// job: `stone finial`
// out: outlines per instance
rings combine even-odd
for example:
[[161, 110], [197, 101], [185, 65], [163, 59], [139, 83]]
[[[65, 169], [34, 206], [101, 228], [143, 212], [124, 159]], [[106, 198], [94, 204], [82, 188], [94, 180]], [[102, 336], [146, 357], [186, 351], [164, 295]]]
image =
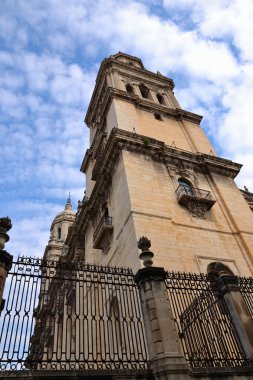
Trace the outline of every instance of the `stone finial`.
[[0, 249], [2, 249], [5, 247], [5, 243], [9, 241], [9, 237], [7, 233], [12, 227], [11, 219], [8, 217], [2, 217], [4, 218], [0, 218]]
[[138, 248], [142, 251], [139, 257], [143, 262], [143, 265], [146, 267], [151, 267], [153, 263], [152, 259], [154, 255], [149, 249], [151, 246], [151, 242], [147, 237], [143, 236], [139, 239], [138, 244]]
[[0, 218], [0, 232], [7, 233], [5, 232], [9, 231], [12, 227], [11, 219], [7, 216], [8, 217], [4, 217]]
[[148, 251], [151, 246], [151, 242], [147, 237], [143, 236], [140, 238], [139, 239], [138, 244], [138, 248], [142, 250], [142, 252], [144, 251]]
[[244, 185], [244, 190], [247, 192], [249, 192], [249, 189], [245, 186]]

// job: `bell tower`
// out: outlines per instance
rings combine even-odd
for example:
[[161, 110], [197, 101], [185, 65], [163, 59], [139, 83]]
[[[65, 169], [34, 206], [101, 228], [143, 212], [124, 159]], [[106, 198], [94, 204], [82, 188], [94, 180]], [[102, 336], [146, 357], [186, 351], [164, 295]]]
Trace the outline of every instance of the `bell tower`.
[[80, 170], [86, 174], [86, 195], [79, 206], [75, 227], [71, 228], [66, 242], [70, 246], [69, 255], [73, 259], [77, 251], [80, 258], [80, 241], [82, 241], [82, 260], [88, 263], [132, 267], [136, 272], [141, 266], [136, 241], [144, 234], [152, 241], [152, 248], [156, 254], [153, 264], [171, 270], [205, 272], [208, 264], [213, 261], [222, 261], [232, 269], [234, 273], [242, 275], [252, 275], [253, 253], [253, 217], [251, 209], [233, 180], [240, 171], [241, 165], [218, 156], [206, 136], [200, 125], [202, 117], [182, 109], [173, 93], [174, 82], [158, 72], [154, 73], [145, 69], [141, 59], [119, 52], [103, 61], [99, 70], [94, 90], [85, 120], [90, 132], [90, 147], [86, 152]]
[[45, 249], [43, 258], [49, 260], [57, 261], [64, 253], [64, 246], [66, 238], [67, 237], [69, 228], [74, 222], [76, 213], [73, 211], [72, 206], [70, 195], [69, 194], [64, 210], [58, 214], [54, 219], [51, 226], [50, 231], [50, 236], [49, 241]]

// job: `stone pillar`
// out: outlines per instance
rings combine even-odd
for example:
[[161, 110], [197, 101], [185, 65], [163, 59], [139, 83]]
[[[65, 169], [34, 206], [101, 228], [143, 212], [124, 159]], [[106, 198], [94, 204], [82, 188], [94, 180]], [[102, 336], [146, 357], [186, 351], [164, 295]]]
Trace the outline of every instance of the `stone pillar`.
[[138, 247], [143, 250], [139, 258], [143, 260], [145, 268], [139, 270], [135, 276], [135, 280], [139, 287], [148, 348], [151, 362], [151, 368], [156, 379], [165, 380], [182, 380], [189, 379], [189, 367], [183, 355], [175, 325], [169, 300], [165, 282], [166, 274], [164, 268], [156, 267], [152, 267], [152, 261], [153, 253], [149, 251], [151, 244], [147, 238], [143, 237], [139, 240]]
[[11, 224], [11, 220], [7, 217], [3, 218], [0, 218], [0, 315], [2, 311], [3, 310], [5, 301], [3, 298], [3, 294], [5, 283], [8, 273], [10, 270], [12, 266], [12, 261], [13, 257], [8, 252], [4, 250], [5, 244], [9, 239], [7, 232], [12, 226]]
[[207, 271], [209, 277], [216, 281], [219, 288], [223, 295], [223, 299], [226, 306], [235, 330], [237, 333], [246, 356], [246, 358], [253, 366], [253, 320], [248, 310], [245, 302], [240, 291], [240, 288], [238, 284], [238, 277], [234, 275], [232, 271], [228, 267], [222, 263], [216, 262], [208, 265]]

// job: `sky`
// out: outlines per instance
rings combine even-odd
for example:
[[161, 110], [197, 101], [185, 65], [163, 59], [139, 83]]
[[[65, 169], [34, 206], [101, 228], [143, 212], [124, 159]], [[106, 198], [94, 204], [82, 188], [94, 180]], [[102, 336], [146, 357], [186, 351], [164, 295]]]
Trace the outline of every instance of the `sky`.
[[49, 229], [54, 216], [63, 209], [70, 190], [73, 205], [76, 209], [78, 199], [82, 199], [85, 186], [85, 176], [80, 171], [81, 162], [88, 146], [89, 131], [83, 122], [100, 63], [104, 58], [121, 51], [141, 58], [146, 68], [172, 78], [176, 84], [175, 93], [183, 109], [205, 116], [201, 124], [219, 155], [244, 165], [237, 179], [238, 187], [246, 186], [253, 192], [253, 103], [253, 0], [96, 0], [1, 0], [0, 25], [0, 133], [1, 139], [0, 184], [1, 217], [9, 215], [14, 226], [9, 232], [10, 240], [5, 249], [13, 255], [42, 256], [49, 237]]

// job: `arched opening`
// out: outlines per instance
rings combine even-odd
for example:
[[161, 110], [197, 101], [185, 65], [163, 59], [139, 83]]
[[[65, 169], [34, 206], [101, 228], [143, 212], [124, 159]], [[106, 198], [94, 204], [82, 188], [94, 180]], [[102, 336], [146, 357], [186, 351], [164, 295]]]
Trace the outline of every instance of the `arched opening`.
[[164, 97], [160, 94], [156, 94], [157, 99], [160, 104], [164, 105], [165, 103]]
[[193, 188], [191, 182], [184, 178], [179, 178], [178, 181], [179, 185], [181, 189], [181, 193], [182, 192], [188, 195], [193, 195]]
[[59, 227], [58, 230], [58, 240], [60, 240], [61, 239], [62, 231], [61, 227]]
[[134, 93], [133, 88], [130, 84], [126, 84], [126, 91], [129, 93], [133, 94]]
[[143, 98], [148, 98], [149, 96], [149, 89], [143, 84], [142, 83], [139, 87], [141, 94]]
[[111, 357], [114, 357], [117, 361], [117, 356], [119, 360], [120, 359], [122, 358], [122, 352], [124, 348], [124, 343], [122, 337], [121, 325], [120, 316], [120, 311], [119, 304], [118, 300], [116, 296], [113, 296], [110, 303], [109, 312], [109, 325], [108, 323], [109, 331], [109, 345], [110, 349]]

